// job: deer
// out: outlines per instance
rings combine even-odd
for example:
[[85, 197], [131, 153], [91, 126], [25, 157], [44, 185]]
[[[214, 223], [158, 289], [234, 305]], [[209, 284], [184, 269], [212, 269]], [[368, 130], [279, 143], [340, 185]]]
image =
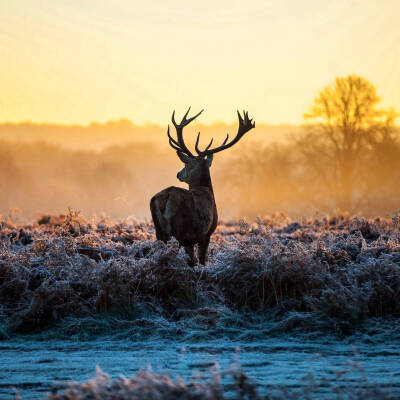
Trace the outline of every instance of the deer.
[[220, 152], [233, 146], [249, 131], [255, 127], [255, 122], [248, 117], [248, 112], [243, 111], [243, 116], [237, 110], [239, 125], [236, 136], [229, 142], [229, 132], [220, 146], [212, 148], [213, 137], [203, 151], [199, 149], [200, 132], [198, 133], [195, 145], [197, 155], [193, 155], [186, 145], [183, 138], [183, 129], [200, 115], [204, 110], [189, 118], [190, 106], [179, 124], [175, 120], [175, 111], [173, 111], [171, 119], [176, 131], [176, 138], [171, 136], [169, 123], [167, 133], [170, 146], [176, 151], [179, 158], [184, 164], [184, 168], [177, 174], [178, 180], [189, 184], [189, 189], [172, 186], [165, 189], [156, 194], [151, 198], [150, 205], [151, 213], [155, 228], [156, 238], [166, 243], [174, 236], [183, 248], [189, 257], [189, 265], [193, 267], [195, 263], [194, 246], [198, 244], [198, 259], [200, 264], [206, 265], [208, 248], [210, 239], [218, 224], [218, 216], [210, 172], [214, 154]]

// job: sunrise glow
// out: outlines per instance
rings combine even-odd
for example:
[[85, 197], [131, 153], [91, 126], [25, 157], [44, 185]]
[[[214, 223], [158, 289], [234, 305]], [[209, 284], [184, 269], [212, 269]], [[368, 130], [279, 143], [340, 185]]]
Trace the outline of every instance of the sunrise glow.
[[335, 77], [353, 73], [364, 76], [375, 84], [385, 106], [400, 109], [400, 2], [396, 0], [372, 1], [328, 1], [312, 0], [269, 1], [255, 0], [247, 3], [229, 0], [193, 2], [180, 0], [143, 2], [139, 1], [74, 0], [66, 2], [49, 0], [21, 0], [0, 3], [1, 20], [0, 25], [0, 122], [29, 120], [37, 122], [76, 123], [82, 124], [126, 117], [137, 123], [150, 121], [164, 125], [169, 120], [171, 109], [183, 110], [190, 104], [194, 109], [207, 108], [201, 122], [234, 121], [236, 107], [250, 109], [257, 121], [275, 124], [286, 123], [301, 123], [303, 114], [317, 92]]

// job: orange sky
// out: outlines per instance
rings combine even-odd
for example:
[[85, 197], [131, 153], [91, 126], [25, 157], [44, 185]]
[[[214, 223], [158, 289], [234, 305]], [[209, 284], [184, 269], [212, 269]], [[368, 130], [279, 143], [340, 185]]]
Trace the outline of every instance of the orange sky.
[[207, 108], [200, 121], [207, 124], [217, 120], [229, 122], [235, 119], [235, 108], [247, 108], [257, 121], [275, 124], [284, 123], [301, 123], [303, 114], [318, 91], [337, 76], [360, 74], [376, 85], [384, 106], [400, 109], [400, 0], [299, 0], [199, 1], [77, 0], [62, 1], [48, 0], [19, 0], [0, 3], [0, 122], [29, 120], [38, 122], [75, 123], [84, 124], [126, 117], [137, 123], [151, 121], [164, 125], [170, 120], [171, 111], [175, 108], [181, 114], [189, 104], [195, 110]]

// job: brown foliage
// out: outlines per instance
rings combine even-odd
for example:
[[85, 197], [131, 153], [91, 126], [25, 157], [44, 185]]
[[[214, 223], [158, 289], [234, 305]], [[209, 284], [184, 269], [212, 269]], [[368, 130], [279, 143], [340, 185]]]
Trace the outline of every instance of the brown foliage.
[[254, 312], [269, 315], [271, 310], [285, 318], [291, 313], [300, 313], [298, 317], [292, 316], [280, 329], [302, 326], [307, 329], [330, 329], [343, 333], [350, 332], [370, 317], [400, 317], [400, 236], [397, 218], [368, 220], [341, 216], [314, 220], [292, 221], [282, 216], [260, 220], [255, 224], [232, 222], [220, 225], [211, 241], [209, 266], [192, 268], [188, 266], [188, 257], [175, 239], [166, 244], [155, 240], [152, 225], [130, 221], [113, 222], [104, 220], [88, 223], [79, 214], [71, 212], [67, 215], [41, 217], [37, 223], [20, 226], [7, 219], [1, 224], [0, 273], [0, 316], [9, 333], [39, 331], [69, 316], [86, 317], [106, 312], [121, 313], [134, 321], [144, 313], [161, 316], [168, 320], [194, 318], [207, 324], [220, 324], [229, 314]]

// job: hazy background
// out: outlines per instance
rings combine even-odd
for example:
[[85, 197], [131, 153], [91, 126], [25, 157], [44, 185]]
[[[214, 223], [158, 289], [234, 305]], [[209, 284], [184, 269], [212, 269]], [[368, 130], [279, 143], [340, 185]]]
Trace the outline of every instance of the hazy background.
[[[53, 213], [65, 211], [68, 206], [81, 211], [87, 216], [105, 214], [114, 217], [125, 217], [130, 215], [141, 218], [150, 216], [149, 202], [152, 195], [170, 185], [186, 187], [176, 179], [176, 174], [184, 166], [168, 143], [165, 127], [155, 125], [135, 126], [127, 120], [92, 125], [87, 126], [37, 125], [29, 123], [0, 125], [0, 213], [7, 214], [9, 209], [15, 207], [20, 208], [25, 216], [31, 217], [37, 213]], [[273, 142], [285, 143], [286, 134], [299, 131], [299, 127], [261, 125], [241, 141], [241, 147], [215, 156], [212, 173], [220, 214], [226, 217], [242, 213], [241, 205], [247, 196], [245, 192], [236, 188], [236, 178], [254, 181], [257, 176], [249, 176], [247, 170], [237, 171], [239, 165], [235, 159], [248, 153], [255, 162], [260, 155], [252, 153]], [[228, 131], [232, 133], [236, 132], [238, 126], [221, 124], [206, 126], [196, 123], [184, 129], [187, 143], [192, 146], [198, 130], [201, 130], [204, 144], [213, 136], [217, 140], [222, 141]], [[259, 187], [267, 183], [263, 181], [255, 184]], [[273, 198], [275, 188], [270, 187]], [[271, 207], [267, 207], [264, 212], [271, 211]], [[257, 195], [253, 190], [251, 196]]]
[[[154, 125], [136, 126], [124, 120], [87, 126], [41, 125], [29, 124], [5, 124], [0, 126], [0, 213], [6, 216], [11, 208], [18, 207], [26, 218], [32, 218], [38, 213], [54, 213], [65, 212], [68, 206], [81, 211], [87, 216], [106, 214], [112, 217], [150, 217], [149, 202], [152, 195], [169, 185], [186, 186], [177, 180], [176, 175], [183, 165], [167, 142], [166, 128]], [[248, 134], [234, 147], [215, 156], [211, 171], [220, 218], [261, 216], [278, 212], [284, 212], [295, 217], [335, 212], [341, 206], [333, 199], [336, 192], [331, 193], [319, 174], [331, 172], [331, 167], [320, 159], [317, 170], [311, 168], [303, 154], [305, 147], [298, 142], [299, 138], [306, 137], [306, 128], [295, 126], [270, 126], [261, 124]], [[363, 183], [370, 182], [365, 198], [369, 200], [346, 211], [363, 215], [393, 215], [400, 205], [400, 147], [398, 143], [380, 150], [380, 160], [370, 159], [365, 161]], [[234, 133], [238, 127], [221, 124], [208, 126], [196, 123], [184, 129], [188, 145], [192, 145], [197, 132], [201, 130], [203, 147], [211, 136], [221, 143], [227, 131]], [[396, 127], [393, 132], [398, 139], [400, 132]], [[355, 192], [364, 188], [357, 183]]]
[[[153, 194], [170, 185], [177, 185], [176, 173], [183, 166], [167, 143], [166, 130], [173, 108], [180, 116], [190, 104], [194, 112], [206, 107], [205, 113], [184, 132], [189, 144], [201, 130], [203, 144], [213, 135], [216, 144], [224, 139], [226, 132], [236, 133], [236, 109], [247, 109], [258, 125], [239, 144], [215, 157], [212, 174], [218, 208], [222, 218], [263, 215], [282, 211], [294, 216], [334, 212], [339, 209], [354, 213], [373, 215], [392, 214], [400, 207], [399, 181], [399, 132], [394, 119], [389, 131], [369, 125], [363, 140], [348, 151], [346, 137], [338, 154], [327, 140], [330, 131], [311, 132], [303, 118], [320, 90], [334, 81], [335, 77], [357, 75], [372, 83], [381, 99], [378, 107], [400, 109], [400, 2], [396, 0], [306, 0], [253, 0], [246, 2], [229, 0], [193, 2], [179, 0], [146, 2], [133, 0], [72, 0], [67, 2], [49, 0], [0, 2], [0, 213], [7, 214], [11, 208], [20, 208], [28, 219], [38, 213], [60, 213], [70, 206], [88, 216], [104, 213], [114, 217], [149, 217], [148, 203]], [[311, 124], [322, 122], [316, 118]]]

